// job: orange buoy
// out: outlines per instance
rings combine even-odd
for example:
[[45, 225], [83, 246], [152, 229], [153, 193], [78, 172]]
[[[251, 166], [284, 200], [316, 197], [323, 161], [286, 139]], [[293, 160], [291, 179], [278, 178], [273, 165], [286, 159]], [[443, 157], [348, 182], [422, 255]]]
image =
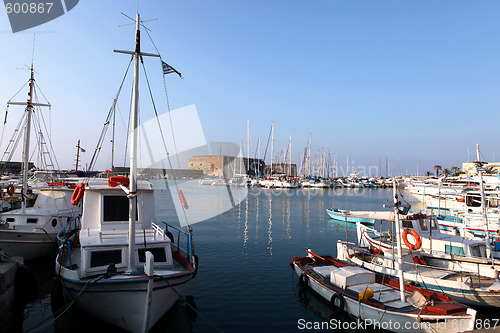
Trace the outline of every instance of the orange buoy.
[[115, 187], [121, 185], [125, 186], [129, 186], [130, 181], [128, 177], [122, 176], [112, 176], [108, 178], [108, 186], [113, 187]]
[[183, 194], [182, 190], [179, 189], [178, 192], [181, 202], [184, 208], [187, 209], [189, 208], [189, 206], [186, 199]]
[[[405, 229], [403, 232], [402, 237], [404, 244], [411, 250], [418, 250], [422, 245], [422, 241], [420, 237], [416, 231], [412, 229]], [[416, 242], [413, 244], [408, 241], [408, 235], [409, 233], [413, 236]]]
[[79, 183], [74, 190], [71, 199], [71, 204], [74, 205], [78, 205], [78, 204], [83, 197], [85, 189], [85, 185], [83, 183]]

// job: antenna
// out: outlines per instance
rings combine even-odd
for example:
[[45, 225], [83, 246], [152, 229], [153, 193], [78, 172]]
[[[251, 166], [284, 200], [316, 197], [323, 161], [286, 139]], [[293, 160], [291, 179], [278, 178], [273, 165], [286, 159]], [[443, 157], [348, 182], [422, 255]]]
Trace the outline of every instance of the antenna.
[[[122, 12], [120, 13], [134, 22], [130, 23], [121, 25], [118, 26], [121, 27], [131, 25], [135, 25], [135, 19], [132, 18]], [[143, 23], [153, 21], [159, 20], [157, 18], [155, 19], [145, 20], [141, 20], [140, 23], [141, 26], [145, 29], [149, 31], [151, 31], [150, 29], [146, 27]]]
[[35, 39], [36, 35], [34, 32], [33, 37], [33, 42], [32, 57], [32, 65], [34, 64], [34, 60], [35, 44]]

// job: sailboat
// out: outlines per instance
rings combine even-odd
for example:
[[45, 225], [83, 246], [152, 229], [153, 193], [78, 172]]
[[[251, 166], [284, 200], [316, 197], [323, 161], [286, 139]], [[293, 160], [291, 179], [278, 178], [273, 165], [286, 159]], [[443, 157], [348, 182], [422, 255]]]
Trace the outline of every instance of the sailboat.
[[[57, 235], [64, 226], [67, 235], [73, 232], [79, 227], [74, 219], [78, 211], [70, 203], [71, 196], [73, 191], [65, 186], [40, 187], [34, 205], [29, 208], [27, 200], [30, 189], [28, 189], [28, 174], [30, 150], [30, 139], [32, 119], [34, 108], [38, 106], [50, 107], [50, 104], [37, 103], [32, 99], [35, 94], [35, 82], [33, 64], [30, 69], [29, 90], [27, 102], [9, 102], [8, 105], [21, 105], [25, 106], [23, 161], [22, 170], [21, 208], [2, 213], [0, 217], [0, 248], [11, 256], [19, 256], [27, 260], [39, 258], [55, 254], [57, 249]], [[13, 152], [15, 146], [9, 145], [9, 149]], [[11, 187], [11, 193], [14, 193], [14, 187]]]
[[[404, 283], [403, 269], [399, 270], [398, 278], [388, 277], [351, 264], [343, 262], [330, 256], [320, 256], [307, 249], [307, 256], [302, 258], [294, 257], [290, 263], [293, 269], [299, 277], [299, 285], [310, 288], [328, 301], [337, 312], [344, 311], [352, 316], [378, 328], [396, 332], [412, 331], [417, 332], [455, 332], [459, 330], [473, 330], [477, 311], [454, 301], [448, 296]], [[396, 223], [399, 224], [398, 213], [398, 199], [396, 193], [396, 184], [394, 181], [394, 212], [396, 216]], [[401, 241], [398, 236], [398, 265], [402, 268], [401, 255]]]
[[[81, 229], [77, 237], [67, 239], [60, 237], [61, 245], [56, 261], [56, 271], [61, 280], [64, 295], [68, 305], [74, 304], [79, 308], [102, 320], [132, 332], [148, 332], [178, 299], [189, 281], [196, 276], [197, 268], [197, 258], [194, 254], [191, 229], [186, 232], [166, 224], [162, 225], [155, 222], [154, 189], [148, 181], [137, 181], [137, 151], [139, 120], [138, 114], [139, 104], [139, 62], [143, 56], [160, 56], [142, 52], [140, 48], [140, 17], [138, 12], [135, 19], [136, 31], [136, 44], [135, 51], [115, 51], [121, 53], [134, 55], [134, 70], [130, 159], [130, 176], [113, 176], [107, 179], [107, 183], [102, 180], [78, 184], [73, 196], [73, 203], [82, 206]], [[181, 248], [180, 244], [186, 244], [186, 248]]]

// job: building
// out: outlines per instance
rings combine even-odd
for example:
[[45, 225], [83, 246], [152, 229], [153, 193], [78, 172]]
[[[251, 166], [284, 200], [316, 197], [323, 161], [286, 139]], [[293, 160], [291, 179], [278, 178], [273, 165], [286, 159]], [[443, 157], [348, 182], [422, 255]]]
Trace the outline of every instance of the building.
[[254, 158], [249, 158], [219, 155], [208, 155], [206, 156], [193, 156], [189, 159], [188, 168], [190, 170], [201, 170], [205, 176], [213, 176], [225, 178], [240, 175], [246, 175], [253, 176], [262, 175], [265, 168], [265, 164], [262, 160]]
[[[471, 175], [476, 175], [477, 173], [476, 168], [474, 163], [464, 162], [466, 163], [462, 163], [462, 171], [463, 173], [467, 173]], [[483, 166], [488, 172], [493, 173], [500, 173], [500, 162], [492, 162], [490, 163], [485, 163]]]

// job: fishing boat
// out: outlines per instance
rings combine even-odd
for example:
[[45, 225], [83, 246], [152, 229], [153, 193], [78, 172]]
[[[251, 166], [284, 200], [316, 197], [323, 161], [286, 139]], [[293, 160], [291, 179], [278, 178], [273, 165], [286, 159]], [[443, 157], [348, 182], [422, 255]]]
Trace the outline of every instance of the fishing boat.
[[[441, 232], [436, 217], [417, 213], [402, 217], [401, 222], [404, 229], [403, 234], [403, 246], [406, 251], [411, 251], [424, 259], [427, 264], [438, 267], [450, 270], [466, 271], [488, 277], [494, 278], [498, 275], [497, 270], [500, 270], [500, 261], [488, 257], [487, 245], [484, 239], [470, 239]], [[385, 231], [359, 224], [357, 224], [359, 245], [363, 247], [370, 247], [375, 248], [383, 252], [391, 252], [396, 243], [394, 232], [390, 230]], [[393, 222], [394, 219], [388, 216], [382, 220]]]
[[463, 331], [473, 329], [477, 311], [454, 301], [448, 296], [411, 285], [405, 283], [403, 293], [405, 299], [401, 301], [401, 296], [398, 279], [382, 275], [354, 265], [347, 264], [330, 256], [318, 255], [308, 249], [306, 257], [292, 259], [291, 265], [299, 277], [299, 285], [310, 288], [331, 304], [336, 313], [344, 311], [352, 317], [361, 319], [365, 323], [374, 327], [396, 332], [456, 332], [458, 326]]
[[362, 211], [351, 211], [334, 208], [327, 208], [326, 211], [330, 218], [342, 222], [356, 223], [359, 222], [365, 224], [373, 224], [376, 220], [374, 216], [370, 214], [367, 216], [366, 212]]
[[[320, 256], [308, 249], [306, 257], [300, 258], [296, 257], [292, 259], [291, 266], [299, 277], [299, 284], [305, 287], [309, 287], [331, 303], [332, 307], [348, 313], [353, 317], [362, 319], [378, 328], [396, 332], [410, 331], [427, 332], [455, 332], [459, 330], [473, 330], [477, 311], [454, 301], [448, 296], [404, 283], [404, 276], [402, 266], [402, 251], [401, 242], [398, 230], [397, 263], [399, 269], [397, 278], [391, 278], [355, 265], [348, 264], [330, 256]], [[396, 181], [394, 181], [394, 213], [396, 225], [399, 225], [399, 210], [396, 192]], [[457, 329], [459, 322], [461, 327]]]
[[[50, 108], [50, 104], [37, 103], [33, 99], [35, 87], [33, 64], [30, 69], [29, 90], [27, 102], [8, 102], [8, 105], [21, 105], [26, 106], [25, 112], [24, 143], [23, 152], [21, 198], [21, 208], [2, 213], [0, 217], [0, 248], [10, 255], [22, 257], [26, 260], [34, 259], [55, 254], [57, 249], [57, 235], [64, 226], [68, 236], [76, 231], [79, 226], [73, 220], [79, 211], [71, 205], [70, 201], [73, 191], [66, 186], [53, 186], [38, 189], [38, 194], [32, 207], [28, 206], [28, 196], [32, 191], [28, 185], [28, 169], [30, 153], [30, 137], [32, 118], [35, 107], [45, 106]], [[12, 184], [7, 187], [7, 194], [12, 198], [16, 190]], [[41, 130], [37, 134], [40, 141], [43, 137]], [[9, 145], [8, 150], [15, 149]], [[22, 133], [18, 129], [15, 133]]]
[[[148, 332], [179, 298], [187, 284], [197, 274], [197, 258], [194, 254], [191, 230], [183, 231], [167, 224], [156, 222], [154, 200], [155, 192], [150, 182], [137, 180], [137, 149], [139, 121], [138, 114], [139, 99], [138, 80], [140, 59], [144, 56], [159, 56], [141, 52], [140, 46], [140, 28], [142, 24], [138, 12], [135, 19], [136, 33], [136, 47], [134, 52], [124, 51], [116, 51], [121, 53], [132, 54], [134, 58], [134, 75], [130, 159], [130, 177], [114, 176], [101, 180], [94, 180], [79, 184], [73, 194], [73, 204], [81, 206], [81, 229], [77, 235], [66, 239], [61, 232], [59, 239], [61, 243], [56, 260], [56, 272], [61, 282], [67, 306], [75, 305], [80, 309], [106, 322], [132, 332]], [[180, 244], [185, 244], [186, 248], [181, 248]]]

